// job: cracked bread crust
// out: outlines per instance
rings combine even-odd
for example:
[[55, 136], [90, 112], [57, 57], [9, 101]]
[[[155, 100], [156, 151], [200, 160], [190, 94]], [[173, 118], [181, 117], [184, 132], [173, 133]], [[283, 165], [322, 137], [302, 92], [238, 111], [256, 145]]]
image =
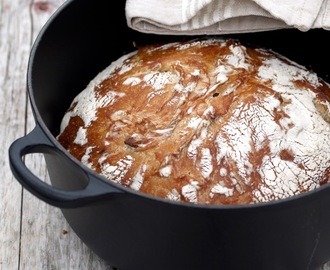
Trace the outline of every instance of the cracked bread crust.
[[262, 49], [246, 47], [234, 40], [205, 39], [185, 42], [146, 46], [133, 53], [123, 56], [98, 75], [75, 99], [63, 119], [58, 140], [76, 158], [111, 181], [151, 195], [171, 200], [203, 204], [242, 204], [263, 202], [285, 198], [314, 189], [330, 181], [330, 87], [314, 73], [295, 63], [275, 53]]

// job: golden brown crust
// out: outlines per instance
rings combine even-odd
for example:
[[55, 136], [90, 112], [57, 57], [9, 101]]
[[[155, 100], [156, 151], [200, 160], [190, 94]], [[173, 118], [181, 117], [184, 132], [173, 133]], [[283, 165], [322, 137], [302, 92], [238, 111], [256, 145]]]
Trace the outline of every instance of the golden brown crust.
[[196, 40], [189, 42], [147, 46], [113, 64], [93, 81], [75, 100], [63, 120], [61, 133], [57, 139], [69, 152], [91, 168], [113, 181], [148, 194], [174, 200], [205, 204], [237, 204], [261, 202], [284, 198], [316, 188], [329, 180], [330, 154], [330, 93], [329, 86], [312, 73], [283, 57], [262, 49], [247, 48], [232, 40]]

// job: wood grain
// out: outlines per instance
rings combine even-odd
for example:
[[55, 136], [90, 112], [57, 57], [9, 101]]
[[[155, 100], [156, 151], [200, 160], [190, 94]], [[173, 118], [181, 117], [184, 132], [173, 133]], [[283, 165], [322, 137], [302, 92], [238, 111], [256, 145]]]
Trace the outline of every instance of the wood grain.
[[[97, 256], [87, 247], [82, 242], [71, 229], [59, 209], [48, 205], [38, 199], [22, 188], [14, 178], [9, 167], [8, 156], [8, 149], [11, 143], [16, 139], [23, 136], [32, 130], [35, 125], [26, 91], [26, 71], [31, 47], [40, 30], [54, 12], [63, 4], [66, 0], [45, 0], [41, 1], [25, 0], [0, 0], [0, 89], [1, 93], [0, 104], [0, 151], [1, 157], [0, 162], [1, 166], [0, 175], [1, 182], [0, 187], [0, 269], [7, 270], [23, 269], [62, 270], [68, 269], [73, 270], [97, 270], [112, 269], [109, 265]], [[27, 166], [41, 179], [48, 181], [47, 172], [41, 154], [25, 156]], [[327, 264], [319, 270], [330, 270], [330, 264]]]
[[29, 24], [30, 20], [26, 17], [27, 14], [20, 1], [0, 1], [0, 88], [1, 92], [0, 107], [0, 124], [1, 162], [0, 179], [1, 179], [0, 190], [0, 269], [17, 269], [19, 264], [21, 221], [22, 190], [19, 184], [14, 180], [9, 168], [7, 151], [10, 143], [15, 137], [24, 135], [25, 127], [25, 118], [26, 100], [25, 81], [24, 74], [26, 67], [28, 53], [30, 48], [29, 44], [30, 40], [29, 31], [23, 31], [20, 29], [21, 25]]

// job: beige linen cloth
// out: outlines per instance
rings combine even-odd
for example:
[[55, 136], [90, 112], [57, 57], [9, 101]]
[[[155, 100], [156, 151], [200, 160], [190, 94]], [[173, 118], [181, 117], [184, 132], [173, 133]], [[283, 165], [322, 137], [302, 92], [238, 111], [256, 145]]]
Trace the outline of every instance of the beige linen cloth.
[[238, 33], [264, 31], [285, 28], [296, 28], [302, 31], [306, 31], [313, 28], [322, 28], [330, 31], [330, 0], [126, 0], [126, 17], [128, 26], [141, 32], [163, 34], [215, 34]]

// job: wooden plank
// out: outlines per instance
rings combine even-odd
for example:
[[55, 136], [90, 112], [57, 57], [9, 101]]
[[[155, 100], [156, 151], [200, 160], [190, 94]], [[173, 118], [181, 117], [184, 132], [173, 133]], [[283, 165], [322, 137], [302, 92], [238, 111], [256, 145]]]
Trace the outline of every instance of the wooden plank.
[[21, 202], [22, 188], [13, 177], [9, 168], [8, 155], [8, 149], [13, 140], [24, 134], [25, 124], [26, 93], [25, 88], [25, 76], [21, 76], [25, 72], [27, 61], [27, 56], [29, 51], [30, 33], [29, 29], [30, 25], [29, 15], [21, 1], [15, 0], [0, 0], [0, 89], [1, 93], [0, 104], [0, 146], [1, 164], [0, 177], [1, 181], [0, 188], [0, 269], [17, 269], [19, 262], [20, 234], [20, 224]]

